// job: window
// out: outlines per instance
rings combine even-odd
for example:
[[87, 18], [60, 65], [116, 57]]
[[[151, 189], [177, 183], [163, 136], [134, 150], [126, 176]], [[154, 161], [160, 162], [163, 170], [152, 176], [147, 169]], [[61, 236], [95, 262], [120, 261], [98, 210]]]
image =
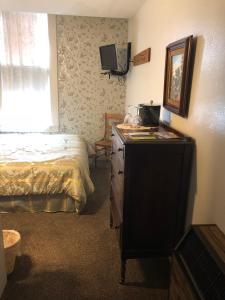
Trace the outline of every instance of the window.
[[[57, 101], [56, 92], [52, 91], [52, 87], [57, 85], [52, 84], [51, 72], [52, 58], [56, 56], [56, 49], [50, 48], [49, 41], [54, 40], [50, 37], [49, 22], [48, 14], [26, 13], [9, 13], [3, 12], [0, 15], [0, 80], [1, 87], [0, 102], [0, 131], [27, 132], [44, 131], [55, 130], [57, 126]], [[50, 55], [50, 51], [55, 51], [55, 55]]]

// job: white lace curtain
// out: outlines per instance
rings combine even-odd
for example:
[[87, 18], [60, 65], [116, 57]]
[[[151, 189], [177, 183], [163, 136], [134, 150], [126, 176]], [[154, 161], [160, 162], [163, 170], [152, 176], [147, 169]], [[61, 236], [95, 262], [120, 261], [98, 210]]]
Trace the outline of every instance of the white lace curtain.
[[0, 106], [0, 131], [45, 131], [53, 125], [53, 121], [51, 107], [50, 82], [49, 75], [50, 57], [48, 27], [48, 15], [36, 13], [14, 13], [2, 12], [0, 15], [0, 76], [1, 85]]

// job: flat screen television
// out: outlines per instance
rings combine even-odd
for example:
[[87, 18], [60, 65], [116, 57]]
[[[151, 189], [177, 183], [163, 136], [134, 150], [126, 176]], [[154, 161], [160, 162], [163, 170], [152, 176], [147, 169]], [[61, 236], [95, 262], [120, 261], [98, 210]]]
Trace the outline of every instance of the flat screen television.
[[99, 47], [100, 54], [101, 64], [103, 70], [117, 70], [117, 60], [116, 49], [115, 44], [109, 44], [111, 45], [107, 45]]

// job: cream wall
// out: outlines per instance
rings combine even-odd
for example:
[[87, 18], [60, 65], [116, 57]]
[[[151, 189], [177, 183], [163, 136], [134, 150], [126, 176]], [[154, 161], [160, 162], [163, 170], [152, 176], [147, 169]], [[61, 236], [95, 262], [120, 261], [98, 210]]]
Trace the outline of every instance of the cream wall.
[[[132, 53], [136, 54], [148, 47], [152, 47], [152, 55], [150, 63], [131, 68], [127, 82], [127, 99], [126, 105], [147, 102], [152, 99], [157, 103], [162, 104], [163, 92], [165, 57], [165, 47], [172, 42], [192, 34], [197, 37], [197, 45], [188, 119], [182, 118], [174, 114], [170, 114], [172, 127], [192, 136], [196, 140], [197, 150], [196, 165], [194, 169], [196, 180], [192, 187], [195, 197], [193, 217], [193, 223], [217, 223], [225, 233], [225, 0], [211, 0], [147, 0], [135, 16], [129, 22], [129, 39], [132, 43]], [[166, 110], [160, 117], [164, 119]]]
[[101, 18], [89, 17], [65, 16], [57, 16], [57, 32], [58, 62], [58, 84], [59, 106], [59, 120], [60, 130], [64, 132], [80, 134], [89, 142], [93, 142], [103, 137], [104, 131], [104, 119], [103, 117], [105, 112], [119, 112], [123, 113], [124, 109], [126, 88], [124, 81], [119, 81], [117, 77], [113, 76], [109, 79], [107, 75], [101, 75], [102, 72], [100, 63], [99, 46], [116, 43], [119, 48], [127, 48], [128, 23], [126, 19]]

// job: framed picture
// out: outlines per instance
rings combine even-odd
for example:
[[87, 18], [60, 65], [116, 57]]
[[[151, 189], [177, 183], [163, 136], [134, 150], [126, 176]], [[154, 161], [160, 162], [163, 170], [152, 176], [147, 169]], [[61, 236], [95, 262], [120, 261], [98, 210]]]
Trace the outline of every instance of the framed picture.
[[172, 43], [167, 46], [166, 51], [165, 75], [164, 82], [164, 94], [163, 105], [166, 109], [183, 117], [187, 116], [191, 84], [192, 71], [193, 59], [193, 35], [185, 38], [178, 41]]

